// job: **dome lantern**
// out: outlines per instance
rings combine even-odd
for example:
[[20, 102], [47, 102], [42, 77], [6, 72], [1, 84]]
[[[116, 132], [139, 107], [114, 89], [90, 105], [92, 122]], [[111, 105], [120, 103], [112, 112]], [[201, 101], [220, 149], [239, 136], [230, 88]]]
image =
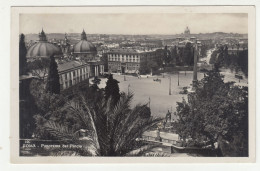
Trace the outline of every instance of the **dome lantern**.
[[81, 35], [81, 40], [87, 40], [87, 37], [85, 32], [83, 28], [83, 31]]
[[47, 41], [47, 40], [44, 30], [43, 32], [43, 28], [40, 34], [39, 32], [39, 41]]
[[38, 58], [48, 58], [53, 55], [55, 55], [55, 57], [60, 57], [62, 56], [62, 52], [60, 48], [60, 47], [57, 46], [47, 41], [47, 39], [45, 33], [42, 28], [42, 30], [39, 34], [39, 42], [30, 46], [28, 50], [26, 55], [27, 59], [32, 60], [34, 60]]

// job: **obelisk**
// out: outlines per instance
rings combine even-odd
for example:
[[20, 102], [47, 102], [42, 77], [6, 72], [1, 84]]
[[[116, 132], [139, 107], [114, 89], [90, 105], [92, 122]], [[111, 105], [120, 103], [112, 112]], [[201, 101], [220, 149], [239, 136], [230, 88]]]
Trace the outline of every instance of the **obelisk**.
[[197, 67], [198, 53], [198, 47], [196, 43], [195, 46], [193, 53], [194, 55], [194, 61], [193, 74], [192, 89], [192, 90], [196, 90], [195, 89], [197, 86], [198, 81], [197, 78]]

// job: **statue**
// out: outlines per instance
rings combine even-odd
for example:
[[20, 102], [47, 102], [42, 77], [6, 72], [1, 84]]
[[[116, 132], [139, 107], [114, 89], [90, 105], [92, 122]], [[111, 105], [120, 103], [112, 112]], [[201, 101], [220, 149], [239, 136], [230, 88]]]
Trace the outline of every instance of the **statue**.
[[171, 113], [169, 111], [168, 109], [168, 111], [165, 118], [166, 120], [166, 124], [168, 121], [171, 122]]

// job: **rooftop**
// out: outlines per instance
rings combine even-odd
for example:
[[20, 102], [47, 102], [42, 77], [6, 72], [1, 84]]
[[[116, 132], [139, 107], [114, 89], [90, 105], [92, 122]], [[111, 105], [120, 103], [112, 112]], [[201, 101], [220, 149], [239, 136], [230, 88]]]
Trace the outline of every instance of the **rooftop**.
[[78, 61], [69, 61], [67, 62], [66, 62], [58, 64], [58, 71], [60, 72], [70, 69], [80, 66], [86, 64]]
[[150, 52], [156, 51], [154, 49], [150, 50], [146, 50], [132, 49], [124, 49], [120, 48], [122, 49], [112, 49], [107, 53], [113, 53], [128, 54], [135, 54], [136, 52], [136, 54]]

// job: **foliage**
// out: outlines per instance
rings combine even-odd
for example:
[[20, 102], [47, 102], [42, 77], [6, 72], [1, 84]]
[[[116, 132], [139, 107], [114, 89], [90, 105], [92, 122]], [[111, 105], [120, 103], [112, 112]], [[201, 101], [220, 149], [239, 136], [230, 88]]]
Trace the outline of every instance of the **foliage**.
[[59, 80], [58, 67], [54, 57], [54, 55], [53, 55], [49, 58], [51, 59], [50, 62], [48, 76], [47, 78], [46, 91], [52, 94], [59, 94], [60, 92], [60, 84]]
[[207, 51], [210, 49], [214, 48], [214, 44], [212, 43], [208, 44], [202, 44], [201, 47], [201, 58], [205, 58], [207, 55]]
[[50, 59], [48, 58], [40, 58], [42, 59], [37, 59], [33, 61], [28, 62], [27, 64], [29, 72], [31, 72], [33, 76], [35, 76], [41, 79], [44, 79], [47, 74], [48, 74], [48, 70], [50, 62]]
[[159, 66], [157, 62], [155, 61], [150, 60], [146, 62], [144, 62], [140, 65], [142, 65], [142, 67], [140, 67], [140, 73], [143, 74], [148, 74], [149, 72], [149, 74], [158, 70], [159, 68]]
[[231, 54], [228, 54], [228, 47], [226, 46], [220, 46], [217, 50], [213, 51], [210, 61], [211, 64], [217, 64], [221, 67], [230, 68], [231, 70], [235, 70], [237, 72], [242, 71], [245, 75], [247, 78], [248, 74], [248, 50], [239, 51], [239, 52]]
[[172, 62], [172, 60], [171, 51], [167, 49], [169, 48], [166, 46], [165, 45], [164, 52], [164, 57], [163, 55], [164, 59], [163, 59], [165, 64], [170, 64], [168, 63]]
[[35, 128], [35, 123], [33, 117], [34, 114], [37, 109], [34, 98], [31, 93], [29, 88], [32, 81], [31, 79], [23, 79], [25, 80], [20, 80], [19, 89], [19, 130], [20, 138], [31, 138], [32, 135]]
[[105, 92], [105, 98], [107, 99], [111, 98], [112, 102], [112, 105], [115, 105], [118, 101], [120, 98], [120, 93], [119, 86], [118, 83], [120, 82], [115, 79], [113, 79], [113, 75], [111, 74], [110, 74], [106, 83]]
[[[68, 127], [68, 123], [67, 126], [64, 121], [59, 121], [61, 120], [56, 117], [63, 114], [63, 109], [66, 109], [68, 116], [69, 116], [78, 122], [70, 123], [71, 127], [76, 127], [73, 125], [78, 124], [77, 129], [85, 129], [89, 132], [88, 137], [93, 141], [95, 151], [94, 155], [109, 156], [121, 156], [132, 150], [133, 148], [132, 144], [142, 135], [142, 133], [162, 120], [160, 119], [154, 119], [151, 117], [143, 117], [151, 114], [146, 114], [146, 112], [150, 112], [146, 109], [146, 105], [138, 105], [131, 110], [130, 105], [133, 95], [127, 95], [123, 93], [115, 106], [111, 106], [112, 100], [110, 97], [107, 101], [104, 97], [94, 104], [89, 105], [87, 100], [82, 95], [80, 102], [81, 102], [79, 106], [72, 101], [64, 107], [62, 107], [60, 112], [57, 112], [57, 116], [53, 117], [53, 116], [48, 119], [43, 119], [43, 124], [39, 125], [40, 128], [50, 134], [54, 137], [63, 139], [71, 137], [77, 130]], [[39, 117], [37, 120], [40, 121]]]
[[91, 86], [94, 90], [95, 91], [99, 89], [98, 85], [100, 84], [101, 80], [102, 79], [99, 79], [96, 75], [92, 81], [93, 84]]
[[24, 34], [22, 34], [20, 35], [19, 48], [19, 75], [23, 75], [27, 73], [27, 61], [26, 57], [27, 51], [24, 40], [25, 38]]
[[150, 152], [143, 155], [146, 157], [170, 157], [170, 154], [161, 152], [154, 153], [156, 152]]
[[[188, 101], [184, 100], [181, 102], [177, 103], [177, 114], [178, 118], [177, 127], [177, 133], [181, 136], [183, 140], [187, 140], [190, 138], [196, 142], [209, 141], [213, 149], [214, 147], [214, 143], [218, 143], [223, 155], [231, 155], [237, 154], [240, 156], [248, 156], [248, 88], [235, 86], [231, 83], [224, 83], [223, 78], [218, 71], [208, 71], [203, 79], [199, 83], [199, 85], [195, 93], [188, 94]], [[229, 154], [225, 154], [225, 150], [222, 148], [224, 143], [234, 147], [229, 152]], [[240, 143], [235, 144], [235, 140], [239, 138], [240, 139]]]
[[183, 57], [184, 61], [184, 65], [192, 66], [194, 62], [194, 50], [192, 44], [189, 42], [187, 42], [184, 48]]
[[170, 49], [172, 62], [177, 62], [178, 58], [178, 55], [177, 48], [175, 45], [174, 47]]

